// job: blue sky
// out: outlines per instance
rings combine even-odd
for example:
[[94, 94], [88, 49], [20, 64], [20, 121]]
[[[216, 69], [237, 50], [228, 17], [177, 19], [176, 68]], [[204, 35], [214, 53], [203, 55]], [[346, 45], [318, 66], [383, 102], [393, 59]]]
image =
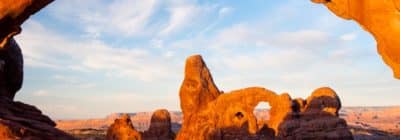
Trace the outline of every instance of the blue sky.
[[190, 0], [57, 0], [28, 20], [23, 26], [23, 32], [16, 37], [23, 51], [25, 59], [25, 79], [23, 88], [17, 95], [17, 100], [36, 105], [52, 118], [63, 119], [103, 117], [114, 112], [127, 112], [150, 111], [160, 108], [172, 110], [180, 110], [178, 92], [183, 76], [185, 58], [194, 54], [202, 54], [214, 77], [215, 82], [221, 90], [228, 91], [251, 86], [262, 86], [279, 93], [289, 92], [292, 97], [307, 97], [314, 89], [324, 86], [332, 87], [340, 96], [344, 106], [373, 106], [398, 105], [400, 82], [392, 77], [391, 71], [381, 60], [376, 51], [376, 44], [371, 35], [361, 29], [355, 22], [342, 20], [331, 13], [321, 5], [312, 4], [309, 0], [256, 0], [250, 1], [228, 0], [206, 0], [200, 1]]

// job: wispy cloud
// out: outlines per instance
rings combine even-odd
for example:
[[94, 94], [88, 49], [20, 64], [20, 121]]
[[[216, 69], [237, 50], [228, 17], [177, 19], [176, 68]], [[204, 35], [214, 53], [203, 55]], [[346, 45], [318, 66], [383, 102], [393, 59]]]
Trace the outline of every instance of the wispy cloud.
[[47, 96], [50, 94], [45, 90], [39, 90], [33, 93], [34, 96], [39, 96], [39, 97], [43, 96]]
[[[147, 81], [165, 77], [168, 76], [167, 72], [174, 69], [163, 62], [161, 58], [155, 54], [149, 54], [147, 50], [143, 49], [129, 48], [122, 48], [112, 47], [100, 40], [81, 40], [81, 41], [70, 39], [52, 31], [44, 28], [40, 23], [31, 20], [25, 27], [24, 33], [16, 38], [22, 46], [28, 46], [23, 48], [27, 66], [38, 67], [43, 67], [57, 69], [83, 70], [81, 72], [94, 71], [104, 71], [110, 73], [114, 76], [118, 76], [122, 77], [126, 76]], [[36, 33], [42, 33], [39, 35]]]
[[344, 40], [345, 41], [351, 41], [356, 39], [357, 38], [357, 34], [353, 32], [354, 33], [348, 33], [341, 36], [340, 35], [340, 39]]
[[105, 1], [89, 0], [83, 2], [79, 0], [71, 0], [69, 1], [56, 1], [53, 6], [50, 10], [53, 16], [67, 22], [74, 24], [79, 24], [82, 30], [86, 32], [88, 36], [95, 37], [100, 36], [104, 34], [109, 34], [125, 36], [135, 36], [145, 34], [149, 28], [150, 20], [154, 13], [158, 8], [160, 1], [154, 0], [148, 0], [144, 1], [134, 0]]
[[159, 33], [162, 35], [167, 35], [172, 32], [180, 29], [189, 23], [197, 16], [201, 13], [203, 9], [191, 1], [175, 0], [171, 0], [173, 1], [170, 1], [167, 7], [167, 9], [169, 13], [169, 20], [167, 26]]

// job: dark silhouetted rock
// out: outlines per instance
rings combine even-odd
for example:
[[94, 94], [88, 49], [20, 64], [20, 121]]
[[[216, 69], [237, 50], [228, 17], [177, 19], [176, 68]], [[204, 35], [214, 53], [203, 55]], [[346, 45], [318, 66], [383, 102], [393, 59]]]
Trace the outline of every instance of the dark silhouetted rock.
[[0, 139], [26, 139], [41, 140], [52, 139], [67, 140], [71, 140], [76, 139], [62, 131], [55, 128], [55, 123], [48, 117], [42, 114], [42, 112], [36, 108], [36, 107], [19, 102], [15, 102], [10, 100], [6, 98], [0, 98]]
[[171, 119], [170, 114], [167, 110], [163, 109], [159, 109], [161, 110], [156, 110], [153, 114], [151, 118], [150, 127], [147, 131], [144, 132], [142, 136], [144, 140], [174, 140], [175, 138], [175, 134], [172, 130]]
[[6, 98], [12, 100], [13, 100], [15, 95], [17, 91], [21, 88], [23, 80], [23, 59], [21, 51], [18, 45], [15, 41], [14, 39], [11, 39], [8, 44], [6, 44], [5, 48], [1, 49], [0, 50], [0, 98]]

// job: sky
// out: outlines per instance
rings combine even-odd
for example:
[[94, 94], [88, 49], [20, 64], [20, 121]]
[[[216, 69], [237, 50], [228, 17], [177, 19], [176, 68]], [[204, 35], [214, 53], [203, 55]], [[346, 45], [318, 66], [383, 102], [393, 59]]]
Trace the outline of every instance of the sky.
[[226, 92], [252, 86], [261, 86], [279, 93], [288, 93], [294, 98], [300, 97], [305, 98], [316, 88], [328, 86], [334, 89], [340, 97], [343, 106], [378, 106], [399, 105], [400, 81], [393, 78], [391, 70], [385, 65], [376, 51], [376, 43], [372, 36], [361, 28], [355, 22], [343, 20], [337, 17], [321, 5], [314, 4], [307, 0], [254, 0], [250, 1], [230, 0], [56, 0], [24, 23], [22, 33], [15, 37], [22, 49], [25, 63], [23, 87], [17, 95], [15, 99], [36, 106], [53, 119], [69, 119], [100, 118], [114, 112], [131, 112], [152, 111], [163, 107], [172, 111], [179, 111], [179, 88], [183, 79], [185, 58], [195, 54], [201, 54], [206, 62], [219, 89]]

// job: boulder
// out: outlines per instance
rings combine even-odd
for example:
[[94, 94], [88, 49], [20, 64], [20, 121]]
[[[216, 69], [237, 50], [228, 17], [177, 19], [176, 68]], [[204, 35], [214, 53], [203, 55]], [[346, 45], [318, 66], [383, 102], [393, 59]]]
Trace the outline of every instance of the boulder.
[[5, 46], [5, 48], [1, 49], [0, 50], [0, 98], [6, 98], [10, 100], [13, 100], [17, 91], [22, 87], [23, 77], [23, 57], [20, 49], [18, 45], [14, 39], [11, 39]]

